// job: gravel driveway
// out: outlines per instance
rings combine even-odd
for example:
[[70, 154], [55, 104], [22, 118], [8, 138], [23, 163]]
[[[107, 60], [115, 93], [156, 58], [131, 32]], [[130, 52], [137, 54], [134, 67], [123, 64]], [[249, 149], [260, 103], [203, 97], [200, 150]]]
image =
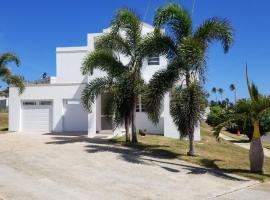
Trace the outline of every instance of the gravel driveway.
[[56, 200], [63, 199], [67, 200], [82, 199], [164, 199], [200, 199], [213, 198], [243, 188], [256, 184], [257, 182], [235, 177], [192, 165], [188, 163], [173, 159], [168, 159], [153, 157], [144, 152], [137, 150], [125, 148], [109, 143], [107, 140], [98, 138], [91, 139], [84, 136], [48, 135], [12, 133], [14, 134], [8, 134], [0, 135], [0, 198], [7, 199], [26, 200], [33, 199]]

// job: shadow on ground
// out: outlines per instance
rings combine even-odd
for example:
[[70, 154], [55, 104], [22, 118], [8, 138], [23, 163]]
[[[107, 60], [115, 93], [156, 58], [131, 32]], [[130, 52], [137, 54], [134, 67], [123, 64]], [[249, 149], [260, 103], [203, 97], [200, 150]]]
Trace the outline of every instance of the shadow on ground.
[[214, 176], [230, 180], [239, 181], [247, 181], [244, 179], [235, 177], [227, 174], [218, 169], [218, 166], [214, 163], [219, 160], [206, 160], [202, 161], [203, 165], [212, 167], [217, 169], [209, 169], [202, 167], [194, 166], [190, 165], [182, 164], [172, 159], [179, 158], [183, 155], [172, 152], [168, 150], [160, 149], [165, 146], [159, 145], [150, 145], [130, 144], [124, 145], [117, 144], [112, 141], [105, 139], [101, 137], [97, 138], [89, 138], [86, 136], [61, 136], [63, 135], [56, 136], [52, 135], [55, 136], [51, 138], [54, 140], [46, 143], [48, 144], [59, 145], [75, 143], [86, 143], [85, 147], [85, 151], [89, 153], [111, 152], [117, 154], [118, 154], [119, 158], [127, 162], [136, 164], [155, 165], [160, 167], [163, 169], [173, 173], [177, 173], [184, 169], [188, 171], [187, 175], [188, 174], [202, 175], [208, 173]]

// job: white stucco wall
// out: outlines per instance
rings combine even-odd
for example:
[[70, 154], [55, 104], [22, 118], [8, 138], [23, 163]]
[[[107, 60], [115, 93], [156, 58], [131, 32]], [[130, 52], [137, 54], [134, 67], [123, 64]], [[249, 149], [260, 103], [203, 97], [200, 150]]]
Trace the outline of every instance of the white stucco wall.
[[[86, 83], [98, 77], [106, 76], [105, 72], [98, 70], [94, 70], [94, 74], [90, 76], [83, 76], [81, 73], [82, 62], [87, 54], [94, 50], [94, 38], [110, 31], [110, 27], [103, 30], [103, 33], [92, 33], [87, 35], [87, 46], [77, 47], [62, 47], [56, 49], [56, 77], [53, 78], [50, 85], [42, 85], [28, 86], [22, 95], [18, 95], [17, 89], [10, 87], [10, 106], [9, 119], [10, 117], [9, 127], [10, 131], [20, 131], [20, 126], [21, 100], [53, 100], [53, 132], [59, 132], [63, 131], [63, 99], [81, 99], [81, 92], [85, 85], [79, 83]], [[176, 127], [173, 122], [169, 110], [169, 94], [166, 94], [164, 100], [164, 108], [162, 107], [160, 122], [156, 125], [152, 123], [144, 112], [140, 112], [136, 113], [136, 119], [137, 131], [140, 129], [146, 129], [148, 133], [156, 133], [163, 134], [168, 137], [179, 138], [179, 134]], [[91, 137], [95, 135], [101, 128], [100, 121], [100, 97], [98, 97], [92, 107], [92, 112], [88, 114], [88, 135]], [[147, 59], [143, 60], [142, 72], [142, 76], [147, 83], [150, 80], [154, 73], [161, 69], [166, 68], [167, 64], [167, 60], [164, 56], [160, 56], [160, 65], [147, 65]], [[142, 34], [144, 35], [153, 31], [154, 29], [152, 26], [144, 23], [142, 30]], [[121, 60], [125, 65], [129, 60], [129, 58], [120, 55]], [[195, 139], [199, 139], [199, 127], [197, 127], [195, 133]], [[124, 127], [120, 127], [114, 131], [117, 133], [121, 133]]]
[[[9, 131], [21, 131], [20, 119], [21, 115], [21, 100], [53, 100], [53, 121], [52, 128], [53, 132], [63, 132], [63, 99], [81, 99], [81, 92], [85, 86], [84, 84], [55, 84], [53, 85], [41, 85], [27, 86], [23, 94], [19, 95], [17, 89], [13, 87], [10, 87], [9, 96], [10, 105], [9, 114]], [[74, 119], [75, 121], [81, 119]]]
[[87, 77], [82, 75], [81, 70], [82, 63], [84, 59], [88, 52], [88, 51], [87, 47], [63, 47], [61, 48], [57, 48], [56, 51], [56, 78], [55, 83], [78, 83], [87, 82]]

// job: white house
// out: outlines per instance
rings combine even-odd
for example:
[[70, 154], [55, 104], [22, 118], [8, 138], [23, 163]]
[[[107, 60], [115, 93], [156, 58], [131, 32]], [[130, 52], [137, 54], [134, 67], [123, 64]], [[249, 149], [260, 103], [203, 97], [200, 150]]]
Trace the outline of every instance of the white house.
[[[9, 93], [9, 130], [12, 131], [31, 133], [50, 132], [87, 132], [90, 138], [103, 131], [112, 130], [112, 124], [111, 120], [103, 115], [103, 108], [104, 96], [98, 97], [92, 107], [92, 113], [87, 113], [83, 108], [80, 101], [81, 93], [87, 82], [97, 77], [101, 77], [107, 75], [99, 70], [95, 70], [92, 76], [83, 76], [80, 69], [84, 58], [90, 52], [94, 50], [94, 42], [96, 37], [111, 30], [105, 28], [102, 33], [92, 33], [87, 35], [87, 46], [56, 48], [56, 77], [51, 77], [47, 83], [39, 84], [28, 84], [23, 94], [19, 95], [16, 88], [11, 87]], [[168, 137], [179, 138], [179, 134], [173, 122], [169, 112], [169, 93], [165, 95], [162, 111], [159, 122], [156, 126], [148, 119], [142, 104], [137, 105], [136, 121], [137, 129], [146, 129], [148, 133], [163, 134]], [[153, 74], [160, 69], [166, 67], [167, 61], [165, 57], [158, 57], [145, 59], [142, 68], [142, 75], [145, 80], [149, 81]], [[143, 22], [142, 33], [145, 34], [153, 31], [153, 27]], [[195, 139], [200, 140], [200, 129], [196, 126], [195, 133]], [[114, 134], [118, 134], [124, 131], [121, 127], [114, 130]], [[121, 57], [123, 63], [128, 62], [127, 58]]]

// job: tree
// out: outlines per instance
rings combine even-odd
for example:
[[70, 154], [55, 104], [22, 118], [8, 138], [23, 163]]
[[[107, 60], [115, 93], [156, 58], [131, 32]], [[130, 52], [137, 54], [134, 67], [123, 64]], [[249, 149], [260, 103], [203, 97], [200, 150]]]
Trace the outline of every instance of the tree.
[[223, 127], [229, 125], [232, 121], [241, 120], [245, 121], [246, 123], [250, 122], [252, 125], [253, 133], [251, 139], [249, 155], [250, 161], [250, 170], [253, 172], [263, 173], [264, 154], [261, 140], [261, 136], [260, 127], [261, 119], [266, 112], [269, 112], [270, 108], [270, 97], [260, 94], [257, 87], [254, 83], [250, 83], [248, 76], [247, 69], [246, 65], [246, 75], [247, 85], [249, 93], [250, 99], [245, 99], [239, 100], [236, 104], [235, 108], [234, 113], [227, 115], [227, 119], [222, 123], [215, 127], [215, 132], [216, 136], [218, 136]]
[[12, 73], [10, 69], [7, 65], [8, 63], [13, 62], [18, 66], [20, 65], [20, 61], [18, 57], [15, 54], [11, 53], [3, 53], [5, 54], [0, 54], [0, 79], [4, 82], [5, 82], [9, 85], [13, 86], [18, 87], [19, 91], [19, 93], [22, 93], [24, 89], [25, 88], [24, 83], [21, 77], [13, 74]]
[[217, 88], [215, 87], [213, 87], [211, 91], [214, 95], [215, 93], [216, 101], [217, 103]]
[[220, 88], [217, 90], [220, 95], [220, 101], [222, 101], [223, 97], [224, 90], [221, 88]]
[[[206, 58], [207, 47], [214, 41], [220, 41], [223, 46], [224, 52], [227, 53], [232, 43], [233, 39], [232, 27], [227, 20], [214, 17], [205, 21], [195, 30], [193, 30], [191, 17], [189, 13], [178, 4], [169, 3], [163, 7], [158, 8], [154, 18], [155, 32], [148, 41], [144, 43], [146, 49], [153, 54], [165, 55], [170, 59], [166, 69], [161, 70], [154, 74], [146, 90], [146, 100], [145, 102], [146, 110], [150, 119], [157, 124], [160, 114], [161, 101], [163, 100], [165, 94], [170, 91], [174, 84], [179, 83], [185, 84], [189, 92], [192, 82], [199, 77], [202, 82], [205, 80]], [[189, 135], [190, 147], [188, 155], [195, 155], [194, 142], [193, 138], [194, 138], [193, 132], [182, 133], [183, 134]], [[195, 115], [189, 115], [187, 121], [193, 122], [196, 117]], [[166, 34], [160, 30], [163, 26], [169, 30]]]
[[[173, 90], [171, 100], [170, 112], [172, 116], [174, 122], [177, 126], [179, 132], [184, 133], [180, 135], [182, 138], [188, 136], [191, 141], [195, 140], [193, 139], [194, 135], [192, 134], [188, 135], [187, 133], [193, 133], [194, 131], [194, 127], [198, 125], [198, 123], [202, 118], [204, 114], [205, 109], [207, 106], [206, 92], [203, 89], [199, 83], [195, 81], [195, 82], [191, 83], [190, 86], [183, 89], [179, 89], [179, 88]], [[195, 149], [195, 147], [193, 146], [188, 147], [191, 149]], [[192, 142], [188, 144], [190, 145], [195, 145]]]
[[[107, 72], [108, 77], [98, 78], [93, 80], [87, 85], [82, 94], [82, 103], [87, 110], [91, 109], [91, 105], [95, 100], [97, 96], [103, 93], [109, 93], [112, 97], [110, 109], [114, 115], [115, 127], [121, 124], [125, 124], [126, 134], [126, 140], [128, 140], [128, 131], [131, 124], [132, 136], [132, 142], [137, 142], [137, 138], [135, 121], [136, 113], [136, 103], [139, 96], [143, 94], [144, 82], [141, 76], [141, 71], [143, 59], [152, 54], [144, 50], [144, 43], [147, 43], [148, 36], [142, 36], [142, 24], [138, 16], [132, 11], [128, 9], [120, 9], [112, 20], [110, 33], [104, 35], [97, 39], [95, 43], [96, 49], [86, 57], [82, 67], [82, 74], [92, 74], [93, 70], [97, 68]], [[129, 58], [129, 62], [125, 65], [119, 60], [119, 54]], [[119, 32], [124, 31], [124, 34]]]
[[229, 88], [233, 93], [234, 91], [234, 98], [235, 104], [237, 100], [236, 95], [236, 88], [234, 84], [230, 84]]

